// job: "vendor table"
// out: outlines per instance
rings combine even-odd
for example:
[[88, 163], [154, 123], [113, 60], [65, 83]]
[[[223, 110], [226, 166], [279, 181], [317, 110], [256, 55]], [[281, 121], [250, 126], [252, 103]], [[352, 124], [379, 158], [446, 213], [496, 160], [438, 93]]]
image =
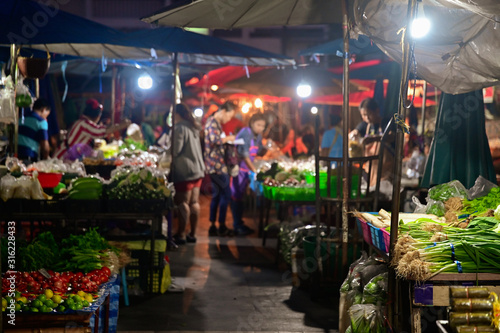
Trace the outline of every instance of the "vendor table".
[[98, 292], [98, 298], [93, 302], [91, 306], [81, 310], [72, 311], [70, 310], [65, 313], [31, 313], [17, 312], [15, 316], [15, 326], [7, 324], [9, 319], [4, 312], [3, 316], [4, 332], [13, 332], [17, 333], [26, 332], [35, 332], [35, 330], [51, 332], [59, 331], [64, 332], [65, 329], [71, 328], [73, 332], [95, 332], [93, 333], [116, 331], [116, 322], [110, 328], [110, 318], [113, 317], [116, 321], [118, 313], [115, 311], [110, 311], [110, 299], [119, 297], [119, 281], [116, 274], [109, 281], [101, 286]]
[[[30, 205], [33, 201], [39, 201], [37, 207], [42, 208], [39, 211], [34, 209], [18, 211], [15, 209], [6, 211], [2, 210], [2, 223], [9, 221], [14, 221], [18, 222], [25, 221], [61, 221], [63, 226], [78, 220], [92, 220], [97, 221], [114, 220], [119, 221], [136, 220], [149, 220], [152, 222], [150, 235], [140, 236], [145, 238], [149, 237], [151, 244], [151, 248], [155, 248], [156, 233], [161, 233], [162, 216], [166, 213], [166, 210], [146, 210], [139, 212], [107, 212], [103, 211], [105, 206], [98, 206], [99, 210], [90, 206], [94, 200], [70, 200], [74, 202], [79, 201], [78, 205], [83, 205], [83, 209], [79, 209], [77, 212], [66, 209], [53, 209], [48, 203], [52, 201], [38, 200], [19, 200], [13, 201], [9, 200], [2, 205], [9, 205], [9, 203], [16, 202], [16, 208], [20, 201]], [[155, 252], [151, 250], [150, 257], [150, 270], [148, 292], [152, 292], [154, 270]]]

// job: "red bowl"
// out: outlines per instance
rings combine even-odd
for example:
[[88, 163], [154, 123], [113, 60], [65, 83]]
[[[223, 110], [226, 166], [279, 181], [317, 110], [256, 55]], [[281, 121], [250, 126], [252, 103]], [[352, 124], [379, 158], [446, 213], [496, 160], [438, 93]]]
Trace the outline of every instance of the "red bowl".
[[39, 172], [38, 175], [38, 179], [43, 189], [44, 188], [53, 188], [57, 186], [60, 182], [62, 178], [63, 174], [61, 173], [51, 173]]

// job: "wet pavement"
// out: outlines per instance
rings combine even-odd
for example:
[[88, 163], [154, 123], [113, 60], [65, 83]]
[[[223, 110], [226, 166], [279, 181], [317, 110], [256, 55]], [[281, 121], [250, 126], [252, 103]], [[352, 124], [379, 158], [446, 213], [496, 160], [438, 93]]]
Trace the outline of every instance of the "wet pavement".
[[[121, 299], [118, 326], [118, 332], [190, 332], [337, 332], [338, 322], [338, 302], [335, 295], [313, 302], [310, 293], [307, 289], [292, 288], [290, 268], [283, 264], [278, 264], [276, 258], [276, 238], [268, 239], [264, 248], [261, 240], [256, 234], [244, 237], [208, 237], [208, 215], [209, 197], [203, 196], [200, 201], [202, 208], [196, 243], [181, 246], [176, 250], [167, 251], [170, 261], [171, 274], [177, 289], [164, 294], [140, 296], [130, 295], [130, 306], [124, 306]], [[257, 222], [248, 216], [246, 224], [257, 230]], [[228, 211], [228, 227], [233, 219]]]

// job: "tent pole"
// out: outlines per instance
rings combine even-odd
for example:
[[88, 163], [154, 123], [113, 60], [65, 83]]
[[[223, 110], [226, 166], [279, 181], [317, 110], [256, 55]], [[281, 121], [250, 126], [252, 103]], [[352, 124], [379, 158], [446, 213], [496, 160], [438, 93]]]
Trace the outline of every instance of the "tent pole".
[[36, 78], [35, 81], [35, 97], [38, 99], [40, 96], [40, 83], [38, 78]]
[[[171, 124], [172, 122], [171, 131], [171, 144], [172, 162], [174, 158], [173, 154], [174, 150], [174, 140], [173, 140], [175, 132], [175, 118], [174, 114], [177, 101], [177, 82], [179, 74], [178, 54], [176, 51], [173, 55], [173, 63], [172, 61], [173, 70], [172, 74], [173, 80], [172, 92], [171, 109], [170, 108], [171, 116]], [[170, 174], [173, 175], [174, 171], [174, 163], [171, 164]]]
[[[389, 260], [392, 261], [394, 247], [397, 242], [400, 204], [400, 198], [401, 180], [404, 139], [404, 133], [401, 127], [397, 125], [394, 173], [394, 180], [392, 196], [392, 208], [391, 221], [390, 244]], [[409, 33], [407, 29], [403, 34], [402, 41], [403, 46], [402, 71], [398, 113], [395, 115], [403, 122], [406, 118], [406, 108], [408, 84], [410, 69], [410, 59], [411, 53]], [[395, 332], [401, 331], [400, 311], [399, 284], [396, 278], [394, 267], [389, 266], [389, 271], [388, 288], [389, 292], [388, 303], [388, 318], [391, 326]], [[417, 0], [408, 0], [407, 25], [408, 27], [414, 16]]]
[[342, 166], [343, 166], [342, 179], [343, 196], [342, 201], [342, 268], [345, 269], [348, 264], [348, 258], [347, 254], [348, 250], [348, 205], [349, 191], [348, 187], [349, 165], [348, 156], [349, 158], [349, 141], [348, 143], [349, 127], [350, 122], [349, 119], [349, 62], [349, 20], [347, 0], [342, 0], [343, 22], [342, 26], [343, 32], [344, 50], [343, 67], [343, 86], [342, 90], [343, 96], [343, 105], [342, 109], [343, 113], [343, 131], [342, 135], [343, 139], [343, 146], [342, 155], [343, 159]]
[[[15, 87], [17, 83], [17, 52], [18, 48], [16, 44], [11, 44], [10, 54], [11, 58], [11, 63], [10, 74]], [[15, 118], [13, 126], [14, 126], [13, 145], [14, 158], [15, 157], [17, 157], [18, 149], [18, 117], [18, 107], [14, 106], [16, 111], [15, 114]]]
[[111, 93], [111, 124], [112, 126], [115, 122], [116, 102], [116, 94], [117, 74], [117, 70], [116, 66], [113, 66], [112, 71]]
[[424, 80], [423, 87], [422, 106], [422, 111], [421, 115], [422, 121], [421, 135], [423, 136], [425, 133], [425, 120], [426, 102], [426, 98], [428, 86], [427, 81]]

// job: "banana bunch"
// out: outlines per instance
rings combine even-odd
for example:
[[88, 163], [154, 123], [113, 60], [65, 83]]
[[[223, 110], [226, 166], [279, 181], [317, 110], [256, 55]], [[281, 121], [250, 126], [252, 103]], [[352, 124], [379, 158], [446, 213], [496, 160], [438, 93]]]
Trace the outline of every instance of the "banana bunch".
[[73, 181], [70, 188], [68, 197], [69, 199], [84, 200], [96, 200], [101, 198], [103, 190], [103, 185], [101, 181], [97, 178], [89, 177], [82, 177], [84, 178], [79, 178]]

